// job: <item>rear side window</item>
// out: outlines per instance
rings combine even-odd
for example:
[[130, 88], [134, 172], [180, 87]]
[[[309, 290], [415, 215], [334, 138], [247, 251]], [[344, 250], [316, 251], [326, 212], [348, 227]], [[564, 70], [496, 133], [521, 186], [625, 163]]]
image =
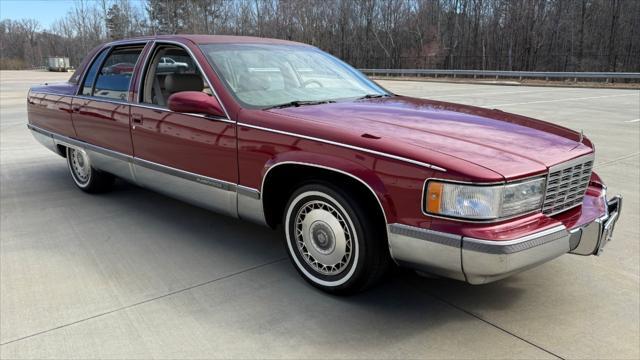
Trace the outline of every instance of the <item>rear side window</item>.
[[126, 48], [117, 48], [110, 53], [102, 65], [95, 81], [93, 91], [91, 96], [127, 101], [129, 87], [135, 66], [142, 51], [143, 47], [128, 47]]
[[95, 60], [87, 71], [82, 87], [81, 94], [85, 96], [92, 96], [93, 87], [98, 69], [107, 53], [107, 50], [105, 49], [97, 56]]

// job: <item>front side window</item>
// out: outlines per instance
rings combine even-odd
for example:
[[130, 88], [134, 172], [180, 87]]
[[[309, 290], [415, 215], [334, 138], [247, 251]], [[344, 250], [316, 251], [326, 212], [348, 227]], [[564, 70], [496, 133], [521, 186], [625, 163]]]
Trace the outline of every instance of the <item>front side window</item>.
[[126, 48], [118, 48], [111, 52], [104, 62], [101, 68], [96, 79], [92, 95], [91, 96], [108, 98], [126, 101], [128, 96], [129, 87], [135, 66], [142, 51], [142, 47], [128, 47]]
[[147, 67], [144, 79], [140, 102], [166, 108], [170, 96], [176, 92], [189, 91], [200, 91], [211, 95], [212, 93], [194, 61], [188, 53], [183, 48], [171, 45], [159, 45], [155, 50], [153, 55]]
[[358, 98], [369, 95], [378, 96], [389, 95], [386, 91], [371, 81], [350, 66], [334, 57], [315, 48], [305, 46], [248, 44], [244, 45], [210, 44], [201, 46], [209, 61], [221, 77], [227, 87], [242, 104], [249, 107], [260, 107], [264, 108], [297, 101], [333, 101], [343, 99]]

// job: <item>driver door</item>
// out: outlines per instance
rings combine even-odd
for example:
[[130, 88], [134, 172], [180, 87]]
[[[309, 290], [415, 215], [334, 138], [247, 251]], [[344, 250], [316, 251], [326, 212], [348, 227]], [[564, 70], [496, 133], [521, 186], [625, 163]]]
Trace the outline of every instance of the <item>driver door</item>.
[[[174, 112], [168, 109], [167, 103], [170, 95], [183, 91], [201, 91], [212, 95], [209, 83], [200, 71], [196, 62], [182, 46], [159, 43], [151, 52], [142, 76], [139, 98], [131, 107], [131, 130], [134, 152], [134, 167], [136, 180], [142, 185], [206, 208], [237, 217], [236, 188], [238, 177], [236, 147], [236, 126], [233, 120], [198, 114], [190, 114]], [[174, 69], [159, 65], [166, 55], [189, 65], [187, 69], [179, 73]]]

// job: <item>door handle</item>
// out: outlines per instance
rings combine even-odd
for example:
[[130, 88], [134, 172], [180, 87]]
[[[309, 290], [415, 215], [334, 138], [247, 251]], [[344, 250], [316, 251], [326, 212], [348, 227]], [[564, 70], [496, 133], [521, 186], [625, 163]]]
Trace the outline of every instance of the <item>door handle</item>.
[[140, 114], [133, 114], [132, 116], [132, 120], [133, 124], [137, 125], [141, 125], [143, 122], [143, 116]]

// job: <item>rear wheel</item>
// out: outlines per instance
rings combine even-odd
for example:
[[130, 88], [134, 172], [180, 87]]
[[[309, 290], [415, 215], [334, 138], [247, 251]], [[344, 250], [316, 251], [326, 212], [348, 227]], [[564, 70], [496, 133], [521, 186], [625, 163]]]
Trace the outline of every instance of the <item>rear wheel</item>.
[[96, 169], [91, 166], [90, 160], [86, 152], [81, 149], [67, 147], [67, 160], [70, 172], [75, 184], [82, 190], [89, 193], [96, 193], [105, 192], [111, 189], [115, 179], [113, 175]]
[[286, 207], [283, 221], [289, 256], [299, 273], [312, 285], [325, 291], [338, 294], [348, 294], [361, 291], [373, 285], [380, 280], [388, 268], [389, 258], [384, 231], [376, 231], [382, 224], [374, 224], [357, 200], [348, 194], [329, 184], [310, 184], [301, 187], [293, 193]]

